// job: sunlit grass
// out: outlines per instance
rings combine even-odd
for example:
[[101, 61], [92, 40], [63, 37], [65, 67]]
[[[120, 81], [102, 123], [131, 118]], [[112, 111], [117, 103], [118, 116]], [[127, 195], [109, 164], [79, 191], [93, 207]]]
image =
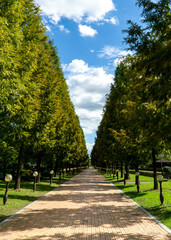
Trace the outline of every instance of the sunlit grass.
[[[106, 175], [108, 179], [113, 181], [115, 184], [115, 182], [121, 182], [121, 184], [124, 180], [123, 176], [121, 179], [121, 174], [119, 171], [119, 176], [118, 181], [117, 180], [116, 176], [115, 175], [113, 179], [113, 175], [111, 174], [112, 175], [104, 173], [105, 177]], [[139, 178], [141, 183], [142, 182], [153, 182], [153, 178], [152, 177], [140, 175]], [[130, 182], [134, 183], [135, 181], [135, 174], [130, 174], [130, 179], [126, 180], [126, 182]], [[164, 179], [165, 182], [167, 179]]]

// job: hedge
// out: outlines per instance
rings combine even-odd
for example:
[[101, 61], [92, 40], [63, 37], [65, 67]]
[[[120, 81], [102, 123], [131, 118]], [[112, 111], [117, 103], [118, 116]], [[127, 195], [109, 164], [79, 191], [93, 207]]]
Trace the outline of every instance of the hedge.
[[[140, 174], [140, 175], [144, 176], [153, 177], [153, 171], [151, 171], [139, 170]], [[135, 174], [135, 170], [130, 170], [130, 173]], [[158, 171], [157, 173], [160, 174], [162, 173]]]
[[164, 167], [163, 168], [163, 173], [165, 178], [170, 179], [171, 177], [171, 167], [166, 166]]

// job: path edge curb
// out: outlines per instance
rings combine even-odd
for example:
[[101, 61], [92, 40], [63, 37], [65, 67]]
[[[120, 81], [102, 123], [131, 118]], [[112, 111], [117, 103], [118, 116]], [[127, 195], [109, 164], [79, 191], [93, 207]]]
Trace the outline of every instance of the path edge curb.
[[27, 205], [23, 208], [18, 211], [7, 218], [1, 222], [0, 223], [0, 227], [6, 223], [7, 222], [14, 217], [19, 214], [26, 209], [36, 202], [40, 200], [45, 197], [45, 196], [49, 194], [53, 191], [54, 191], [58, 188], [66, 183], [71, 179], [81, 173], [78, 173], [78, 174], [72, 177], [67, 181], [66, 181], [63, 183], [59, 185], [53, 189], [42, 196], [40, 197], [36, 200]]
[[107, 179], [112, 185], [122, 192], [122, 194], [128, 198], [130, 200], [138, 207], [148, 216], [152, 219], [158, 224], [166, 231], [171, 235], [171, 230], [161, 222], [155, 217], [151, 214], [145, 209], [142, 207], [127, 195], [120, 189]]
[[130, 200], [139, 208], [148, 216], [152, 219], [158, 224], [167, 232], [171, 235], [171, 229], [170, 229], [162, 223], [156, 218], [146, 210], [137, 203], [127, 195], [113, 183], [109, 180], [106, 178], [100, 173], [95, 169], [97, 173], [98, 173], [103, 176], [106, 180], [116, 188], [126, 197]]
[[28, 208], [33, 204], [45, 197], [47, 195], [54, 191], [61, 186], [68, 182], [69, 181], [65, 181], [65, 182], [59, 185], [50, 191], [45, 194], [34, 201], [30, 203], [23, 208], [18, 211], [10, 216], [6, 219], [1, 222], [0, 223], [0, 227], [10, 220], [11, 219], [22, 212], [23, 211]]

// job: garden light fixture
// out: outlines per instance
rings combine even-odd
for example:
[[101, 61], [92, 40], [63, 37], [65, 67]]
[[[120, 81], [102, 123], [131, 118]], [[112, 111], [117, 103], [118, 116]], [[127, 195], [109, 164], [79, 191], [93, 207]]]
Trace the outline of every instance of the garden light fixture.
[[162, 186], [163, 176], [162, 175], [158, 175], [157, 178], [158, 183], [159, 181], [160, 187], [160, 197], [161, 205], [163, 205], [164, 199], [164, 197], [162, 191]]
[[12, 179], [12, 175], [11, 174], [7, 174], [5, 177], [6, 185], [6, 189], [5, 194], [3, 200], [3, 204], [5, 205], [7, 201], [8, 197], [8, 191], [9, 183], [10, 183]]
[[52, 176], [54, 173], [54, 171], [52, 169], [50, 172], [50, 186], [52, 182]]
[[34, 180], [33, 189], [34, 193], [36, 190], [36, 179], [38, 175], [38, 173], [39, 172], [35, 171], [33, 173]]
[[140, 186], [139, 177], [140, 173], [139, 172], [135, 172], [136, 179], [137, 191], [139, 194], [139, 184]]

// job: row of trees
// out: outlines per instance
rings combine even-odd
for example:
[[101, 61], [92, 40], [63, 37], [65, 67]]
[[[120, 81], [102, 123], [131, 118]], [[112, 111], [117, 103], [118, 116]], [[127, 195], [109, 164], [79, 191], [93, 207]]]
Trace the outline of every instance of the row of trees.
[[105, 104], [103, 117], [97, 132], [97, 138], [91, 156], [92, 164], [98, 166], [114, 165], [117, 167], [124, 164], [128, 173], [129, 164], [137, 170], [140, 165], [146, 165], [152, 163], [154, 172], [154, 189], [157, 188], [156, 158], [164, 151], [169, 152], [171, 145], [171, 53], [171, 23], [170, 0], [160, 0], [156, 3], [148, 0], [138, 0], [136, 5], [143, 7], [142, 16], [142, 27], [135, 23], [129, 21], [129, 28], [123, 32], [127, 33], [125, 41], [130, 47], [129, 49], [133, 51], [135, 55], [124, 58], [115, 71], [115, 77]]
[[55, 173], [60, 168], [87, 165], [89, 161], [83, 132], [71, 101], [65, 79], [60, 64], [56, 49], [46, 34], [46, 29], [41, 20], [40, 10], [35, 4], [33, 0], [1, 0], [0, 3], [0, 171], [4, 176], [9, 168], [16, 170], [16, 181], [15, 188], [20, 189], [20, 183], [21, 171], [23, 164], [28, 165], [36, 164], [37, 171], [40, 173], [41, 164], [44, 164], [49, 170], [55, 168]]

